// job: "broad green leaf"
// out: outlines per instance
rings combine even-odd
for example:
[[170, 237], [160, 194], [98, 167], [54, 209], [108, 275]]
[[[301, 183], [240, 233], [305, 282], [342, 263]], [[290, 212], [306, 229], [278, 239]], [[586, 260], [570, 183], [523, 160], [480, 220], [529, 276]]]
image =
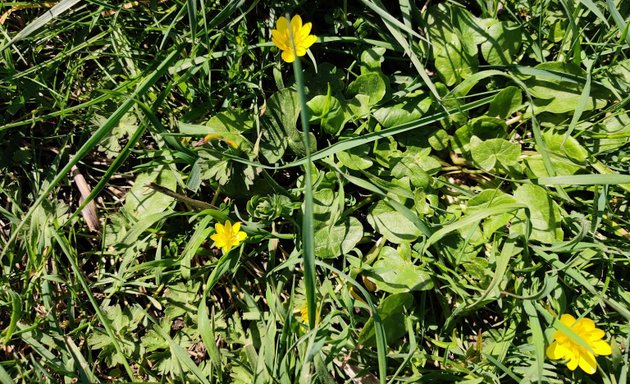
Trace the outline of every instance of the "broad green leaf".
[[369, 105], [374, 105], [383, 99], [386, 93], [388, 81], [386, 76], [379, 72], [372, 72], [363, 74], [356, 78], [348, 87], [347, 92], [350, 97], [357, 95], [367, 95], [369, 98]]
[[365, 74], [375, 72], [380, 72], [381, 68], [381, 63], [383, 62], [386, 49], [382, 47], [372, 47], [362, 52], [361, 57], [361, 74]]
[[429, 97], [423, 96], [419, 96], [404, 101], [395, 105], [381, 108], [374, 112], [374, 118], [380, 123], [383, 128], [387, 128], [399, 125], [419, 119], [422, 116], [431, 108], [432, 101]]
[[630, 90], [630, 59], [619, 61], [619, 62], [611, 68], [610, 73], [610, 77], [616, 84], [620, 88], [626, 91]]
[[430, 176], [435, 174], [441, 169], [441, 165], [439, 161], [429, 155], [430, 149], [421, 150], [415, 149], [417, 147], [409, 147], [401, 157], [393, 158], [392, 160], [393, 166], [391, 170], [392, 176], [399, 179], [408, 176], [413, 186], [422, 189], [428, 188], [431, 178]]
[[350, 169], [355, 170], [362, 170], [370, 168], [373, 164], [373, 162], [368, 156], [370, 152], [370, 148], [366, 145], [356, 147], [352, 148], [346, 151], [340, 152], [336, 154], [337, 158], [342, 165]]
[[316, 96], [307, 103], [310, 118], [310, 122], [313, 123], [320, 124], [321, 128], [327, 133], [331, 135], [335, 135], [342, 130], [345, 122], [345, 115], [340, 101], [329, 93], [330, 94]]
[[[123, 116], [118, 123], [99, 145], [97, 149], [105, 154], [109, 158], [114, 158], [119, 155], [122, 148], [120, 141], [133, 135], [138, 128], [138, 120], [136, 116], [132, 111]], [[96, 126], [102, 126], [108, 118], [103, 116], [97, 115], [93, 119]]]
[[244, 151], [250, 151], [253, 147], [252, 143], [240, 134], [253, 128], [254, 124], [249, 112], [238, 110], [219, 112], [208, 120], [204, 125], [185, 123], [181, 122], [177, 125], [182, 134], [194, 136], [203, 136], [207, 141], [219, 140], [223, 141], [233, 147], [236, 147]]
[[487, 140], [505, 137], [507, 128], [506, 123], [501, 119], [495, 117], [481, 116], [471, 120], [463, 126], [456, 130], [451, 140], [453, 148], [465, 153], [470, 152], [471, 137], [476, 136], [482, 140]]
[[478, 65], [477, 52], [477, 45], [475, 41], [476, 33], [468, 21], [474, 18], [464, 9], [455, 5], [445, 4], [440, 4], [430, 8], [428, 14], [428, 30], [435, 59], [435, 67], [444, 81], [448, 86], [458, 83], [473, 74]]
[[349, 100], [341, 106], [344, 107], [346, 120], [350, 120], [355, 121], [362, 118], [366, 117], [370, 112], [370, 96], [362, 94], [356, 94], [353, 98]]
[[174, 198], [158, 192], [153, 189], [148, 187], [148, 184], [152, 182], [174, 191], [177, 187], [176, 177], [173, 171], [168, 168], [159, 168], [149, 173], [140, 173], [137, 177], [132, 187], [126, 196], [125, 201], [124, 210], [130, 215], [139, 219], [143, 218], [155, 213], [163, 212], [174, 202]]
[[[565, 135], [551, 131], [547, 131], [543, 135], [547, 148], [547, 152], [554, 164], [554, 170], [557, 176], [572, 175], [584, 168], [585, 163], [588, 156], [588, 152], [574, 137], [570, 136], [565, 139]], [[546, 170], [541, 156], [533, 156], [527, 159], [527, 163], [532, 173], [538, 178], [550, 176]]]
[[604, 152], [612, 151], [625, 145], [630, 141], [630, 115], [623, 113], [625, 114], [614, 115], [607, 118], [600, 124], [595, 125], [593, 130], [596, 131], [597, 139], [593, 146], [593, 150]]
[[376, 285], [378, 289], [392, 293], [397, 293], [408, 292], [416, 290], [426, 290], [434, 287], [429, 273], [413, 263], [409, 258], [404, 258], [400, 251], [390, 247], [384, 247], [381, 251], [378, 258], [372, 266], [364, 271], [365, 276], [369, 276]]
[[349, 219], [335, 225], [319, 227], [314, 236], [315, 246], [315, 256], [322, 258], [334, 258], [349, 253], [363, 237], [363, 227], [358, 219], [351, 217]]
[[330, 226], [338, 220], [340, 213], [337, 196], [332, 189], [325, 188], [314, 192], [313, 197], [313, 211], [314, 225], [315, 229]]
[[516, 165], [521, 152], [519, 144], [510, 142], [502, 138], [491, 139], [483, 141], [476, 136], [471, 137], [470, 145], [471, 155], [474, 162], [478, 164], [483, 169], [489, 171], [498, 166], [507, 167]]
[[[301, 109], [299, 105], [298, 92], [291, 88], [286, 88], [277, 92], [270, 97], [267, 103], [267, 109], [265, 114], [261, 120], [263, 124], [264, 129], [260, 147], [262, 156], [270, 163], [274, 163], [280, 160], [283, 156], [287, 146], [298, 156], [302, 156], [306, 155], [302, 134], [297, 128], [297, 120]], [[316, 137], [310, 132], [311, 153], [316, 151]]]
[[[486, 189], [479, 193], [469, 200], [466, 209], [466, 214], [474, 214], [489, 208], [504, 205], [513, 205], [517, 202], [515, 198], [498, 190], [494, 190]], [[499, 229], [505, 227], [510, 221], [514, 217], [514, 213], [501, 213], [485, 218], [482, 224], [482, 230], [485, 238], [489, 239], [491, 235]]]
[[[533, 184], [525, 184], [518, 187], [514, 194], [515, 199], [520, 203], [526, 204], [529, 209], [529, 218], [531, 225], [531, 233], [529, 239], [542, 242], [547, 244], [563, 240], [563, 231], [561, 227], [561, 215], [560, 210], [544, 188]], [[520, 210], [513, 221], [510, 229], [510, 233], [525, 235], [527, 230], [527, 221], [528, 219], [524, 210]]]
[[299, 133], [294, 132], [300, 110], [297, 92], [288, 88], [286, 88], [273, 94], [267, 101], [267, 109], [261, 121], [264, 129], [260, 147], [262, 156], [270, 163], [275, 163], [282, 158], [288, 145], [288, 136], [287, 129], [296, 137]]
[[[378, 308], [378, 312], [382, 322], [388, 344], [392, 345], [406, 334], [405, 321], [405, 315], [413, 311], [413, 306], [414, 300], [412, 295], [408, 293], [400, 293], [388, 296], [381, 302]], [[366, 323], [359, 336], [359, 343], [369, 347], [376, 345], [375, 330], [372, 316]]]
[[415, 241], [421, 234], [420, 230], [402, 214], [397, 211], [386, 202], [381, 200], [373, 207], [367, 219], [371, 226], [380, 234], [384, 236], [391, 242], [399, 244], [406, 241]]
[[[580, 99], [583, 87], [583, 82], [579, 81], [573, 81], [555, 80], [551, 78], [536, 77], [527, 78], [524, 82], [527, 87], [530, 94], [535, 98], [534, 103], [534, 109], [536, 113], [544, 112], [563, 113], [574, 111], [574, 110]], [[586, 73], [580, 68], [571, 63], [550, 62], [537, 65], [535, 69], [544, 71], [571, 79], [585, 79]], [[583, 110], [590, 110], [604, 108], [607, 104], [608, 91], [594, 84], [593, 83], [590, 96]]]
[[488, 116], [505, 119], [519, 108], [522, 104], [522, 92], [520, 88], [513, 86], [508, 86], [500, 91], [494, 98], [489, 107]]
[[487, 62], [493, 65], [502, 65], [511, 64], [518, 52], [521, 42], [521, 32], [519, 26], [512, 26], [507, 23], [494, 19], [484, 19], [482, 24], [485, 28], [484, 35], [486, 39], [481, 45], [481, 51], [484, 58]]
[[317, 64], [317, 73], [313, 70], [306, 70], [304, 76], [304, 80], [307, 91], [307, 96], [312, 96], [324, 94], [327, 94], [329, 88], [336, 97], [341, 96], [344, 88], [345, 88], [344, 83], [345, 74], [343, 68], [327, 62]]

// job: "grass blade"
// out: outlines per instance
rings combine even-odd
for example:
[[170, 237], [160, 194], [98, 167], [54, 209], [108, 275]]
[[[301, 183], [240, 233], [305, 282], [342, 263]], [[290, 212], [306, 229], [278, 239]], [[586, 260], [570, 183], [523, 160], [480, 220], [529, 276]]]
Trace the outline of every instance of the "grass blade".
[[30, 23], [24, 28], [12, 39], [0, 48], [0, 52], [4, 51], [7, 48], [17, 42], [29, 36], [68, 10], [81, 1], [82, 0], [62, 0], [42, 15]]
[[[293, 67], [301, 110], [300, 114], [305, 152], [304, 175], [304, 194], [302, 228], [302, 243], [304, 258], [304, 274], [305, 290], [307, 302], [309, 328], [315, 328], [317, 307], [316, 302], [316, 272], [315, 267], [314, 244], [313, 194], [312, 185], [312, 160], [310, 150], [310, 140], [309, 119], [305, 93], [303, 76], [300, 57], [297, 57], [293, 63]], [[291, 27], [289, 30], [291, 42], [295, 53], [295, 42]], [[286, 19], [290, 19], [289, 14]]]
[[133, 381], [137, 381], [127, 359], [122, 350], [115, 332], [108, 318], [105, 316], [97, 302], [82, 271], [77, 262], [76, 252], [67, 241], [67, 239], [61, 237], [57, 232], [53, 232], [53, 235], [57, 243], [68, 260], [74, 275], [79, 281], [96, 315], [103, 326], [106, 332], [111, 339], [112, 344], [121, 358], [124, 367], [128, 377]]
[[87, 141], [82, 146], [66, 165], [42, 191], [29, 210], [23, 217], [20, 223], [11, 234], [0, 255], [0, 261], [4, 258], [10, 247], [15, 241], [26, 223], [33, 214], [35, 210], [49, 195], [58, 184], [65, 178], [73, 167], [95, 147], [99, 144], [102, 139], [117, 125], [120, 120], [131, 108], [135, 104], [136, 100], [146, 93], [158, 80], [165, 72], [170, 64], [179, 54], [181, 47], [172, 51], [161, 63], [137, 88], [127, 99]]

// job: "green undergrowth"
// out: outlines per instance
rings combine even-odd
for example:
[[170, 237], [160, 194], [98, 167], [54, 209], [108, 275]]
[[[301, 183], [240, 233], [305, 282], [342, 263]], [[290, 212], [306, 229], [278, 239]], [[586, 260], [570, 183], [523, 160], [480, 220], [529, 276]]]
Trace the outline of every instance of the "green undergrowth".
[[[0, 383], [150, 382], [155, 383], [626, 383], [629, 368], [630, 320], [630, 107], [630, 4], [619, 0], [463, 1], [251, 1], [143, 0], [137, 2], [64, 0], [57, 2], [0, 2], [0, 227]], [[592, 376], [544, 356], [564, 313], [593, 319], [612, 347], [612, 355], [598, 357], [598, 370]], [[301, 60], [297, 79], [292, 65], [283, 62], [270, 37], [277, 18], [289, 14], [311, 23], [318, 41]], [[209, 238], [224, 221], [241, 222], [248, 239], [224, 255]], [[81, 211], [92, 201], [99, 219], [90, 227]], [[305, 194], [306, 169], [311, 177], [312, 203]]]

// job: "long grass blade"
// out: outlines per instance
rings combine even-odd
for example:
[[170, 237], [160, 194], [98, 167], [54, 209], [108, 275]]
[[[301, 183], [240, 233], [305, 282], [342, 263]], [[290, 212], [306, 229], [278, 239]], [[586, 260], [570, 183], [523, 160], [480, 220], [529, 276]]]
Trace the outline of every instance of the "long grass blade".
[[[300, 59], [297, 56], [293, 64], [293, 68], [296, 81], [296, 86], [301, 107], [301, 121], [303, 136], [303, 141], [305, 150], [304, 177], [304, 193], [302, 227], [302, 243], [304, 258], [304, 279], [307, 304], [309, 328], [315, 328], [316, 318], [316, 272], [315, 267], [313, 201], [312, 178], [312, 160], [310, 150], [310, 140], [309, 119], [305, 93], [303, 76]], [[295, 42], [291, 27], [289, 30], [291, 42], [295, 53]]]

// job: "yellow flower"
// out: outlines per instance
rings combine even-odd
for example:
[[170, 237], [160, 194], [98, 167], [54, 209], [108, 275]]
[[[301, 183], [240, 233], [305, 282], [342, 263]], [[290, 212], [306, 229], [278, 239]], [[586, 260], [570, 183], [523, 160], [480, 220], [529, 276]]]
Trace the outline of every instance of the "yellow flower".
[[[277, 20], [276, 29], [272, 30], [272, 41], [282, 52], [281, 58], [288, 63], [294, 62], [296, 56], [304, 56], [307, 50], [318, 38], [314, 35], [310, 35], [312, 25], [310, 22], [302, 25], [302, 19], [298, 14], [292, 17], [290, 24], [287, 17], [281, 17]], [[294, 40], [295, 52], [293, 50], [291, 42], [291, 33]], [[291, 28], [291, 32], [289, 29], [289, 24]]]
[[215, 242], [215, 246], [223, 249], [224, 253], [228, 252], [234, 247], [239, 245], [239, 243], [245, 240], [247, 236], [246, 232], [240, 231], [241, 223], [236, 222], [233, 226], [229, 220], [223, 224], [217, 223], [215, 226], [216, 233], [211, 236], [211, 239]]
[[546, 353], [547, 357], [554, 360], [561, 359], [567, 360], [566, 364], [570, 370], [575, 370], [577, 365], [588, 374], [594, 374], [597, 368], [597, 363], [594, 354], [599, 355], [610, 355], [612, 352], [611, 347], [606, 341], [601, 340], [605, 334], [603, 330], [596, 328], [593, 320], [586, 318], [582, 318], [576, 321], [574, 317], [568, 314], [563, 314], [560, 319], [560, 322], [568, 327], [586, 343], [591, 348], [592, 352], [575, 342], [567, 335], [560, 331], [556, 331], [554, 335], [554, 340], [551, 345], [547, 348]]

